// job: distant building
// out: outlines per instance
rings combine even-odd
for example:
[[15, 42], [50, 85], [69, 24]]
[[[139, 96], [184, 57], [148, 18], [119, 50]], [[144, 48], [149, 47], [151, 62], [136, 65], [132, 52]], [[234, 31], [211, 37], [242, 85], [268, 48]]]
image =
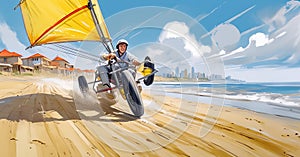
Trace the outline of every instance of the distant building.
[[188, 72], [186, 68], [183, 73], [184, 73], [184, 77], [183, 75], [184, 78], [188, 78]]
[[51, 62], [51, 66], [55, 66], [59, 68], [72, 68], [72, 67], [69, 62], [62, 58], [58, 56], [54, 58]]
[[202, 73], [198, 72], [198, 76], [197, 77], [201, 79], [207, 78], [206, 77], [205, 73]]
[[179, 68], [177, 65], [175, 72], [175, 77], [180, 77]]
[[32, 67], [37, 71], [42, 71], [43, 68], [51, 68], [50, 66], [51, 60], [44, 56], [38, 53], [35, 54], [26, 58], [24, 58], [22, 59], [23, 63], [23, 65]]
[[195, 72], [195, 68], [193, 66], [191, 69], [191, 78], [194, 79], [196, 78]]
[[211, 74], [209, 77], [210, 80], [220, 80], [225, 79], [221, 76], [223, 75], [215, 74]]
[[230, 77], [232, 76], [228, 76], [224, 79], [229, 80], [233, 79]]
[[9, 71], [17, 72], [21, 73], [22, 64], [22, 62], [21, 57], [23, 56], [15, 52], [11, 52], [5, 49], [3, 49], [0, 53], [0, 71], [4, 71], [11, 72]]
[[181, 71], [180, 74], [180, 78], [184, 78], [184, 71]]

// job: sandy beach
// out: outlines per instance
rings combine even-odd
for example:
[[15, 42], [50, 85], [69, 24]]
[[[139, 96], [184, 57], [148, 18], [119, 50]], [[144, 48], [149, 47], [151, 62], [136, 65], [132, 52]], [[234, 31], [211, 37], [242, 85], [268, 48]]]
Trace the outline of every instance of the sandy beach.
[[295, 156], [300, 156], [300, 120], [258, 113], [230, 107], [209, 105], [160, 95], [152, 95], [146, 90], [142, 91], [145, 108], [145, 115], [139, 119], [132, 117], [128, 106], [124, 100], [117, 96], [117, 100], [113, 101], [106, 98], [97, 96], [91, 93], [90, 97], [82, 97], [71, 79], [48, 78], [27, 76], [22, 77], [0, 76], [0, 131], [0, 156], [28, 156], [32, 157], [51, 156], [273, 156]]

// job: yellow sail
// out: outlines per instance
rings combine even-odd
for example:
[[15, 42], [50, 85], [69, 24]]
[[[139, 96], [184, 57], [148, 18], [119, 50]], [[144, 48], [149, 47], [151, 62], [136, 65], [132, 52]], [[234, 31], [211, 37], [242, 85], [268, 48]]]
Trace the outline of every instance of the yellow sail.
[[20, 3], [24, 23], [31, 46], [41, 45], [43, 44], [64, 42], [79, 41], [110, 41], [111, 39], [107, 28], [105, 23], [97, 0], [91, 0], [94, 7], [95, 12], [101, 28], [103, 35], [102, 40], [95, 27], [95, 24], [92, 17], [90, 9], [88, 7], [88, 0], [22, 0]]

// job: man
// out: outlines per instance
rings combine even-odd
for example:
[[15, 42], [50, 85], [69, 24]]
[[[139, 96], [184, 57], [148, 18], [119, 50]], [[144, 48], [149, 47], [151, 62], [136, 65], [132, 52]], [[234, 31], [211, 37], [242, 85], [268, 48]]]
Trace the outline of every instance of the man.
[[127, 52], [128, 42], [124, 39], [122, 39], [118, 41], [116, 46], [117, 50], [116, 53], [111, 53], [102, 55], [102, 57], [104, 60], [108, 60], [116, 57], [121, 58], [119, 59], [124, 60], [131, 63], [136, 66], [137, 66], [141, 65], [141, 61], [140, 63], [137, 58], [133, 55], [131, 53]]
[[[118, 58], [122, 60], [126, 61], [133, 64], [133, 65], [138, 66], [142, 64], [142, 63], [138, 61], [138, 60], [135, 56], [128, 52], [127, 53], [128, 42], [124, 39], [122, 39], [118, 41], [116, 46], [117, 50], [116, 49], [115, 53], [104, 54], [101, 56], [103, 60], [109, 60], [117, 57]], [[103, 85], [109, 86], [108, 76], [102, 76], [100, 77], [105, 79], [102, 79]], [[132, 74], [135, 79], [136, 73], [136, 69], [129, 68], [129, 70]], [[101, 66], [100, 68], [99, 66], [99, 71], [101, 71], [105, 73], [104, 71], [108, 71], [107, 67]], [[120, 63], [118, 64], [122, 67], [126, 67], [128, 65], [125, 63]], [[140, 84], [138, 84], [138, 88], [141, 93], [142, 88]], [[98, 85], [99, 89], [101, 89], [101, 86]], [[103, 74], [102, 72], [101, 74]]]

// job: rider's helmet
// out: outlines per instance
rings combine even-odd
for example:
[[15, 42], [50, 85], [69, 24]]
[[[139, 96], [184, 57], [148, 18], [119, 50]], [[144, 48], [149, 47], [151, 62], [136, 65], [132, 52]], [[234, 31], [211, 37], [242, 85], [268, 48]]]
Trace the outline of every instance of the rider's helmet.
[[119, 45], [122, 44], [126, 44], [127, 48], [128, 47], [128, 43], [127, 40], [123, 39], [120, 39], [117, 43], [116, 47], [118, 50]]

